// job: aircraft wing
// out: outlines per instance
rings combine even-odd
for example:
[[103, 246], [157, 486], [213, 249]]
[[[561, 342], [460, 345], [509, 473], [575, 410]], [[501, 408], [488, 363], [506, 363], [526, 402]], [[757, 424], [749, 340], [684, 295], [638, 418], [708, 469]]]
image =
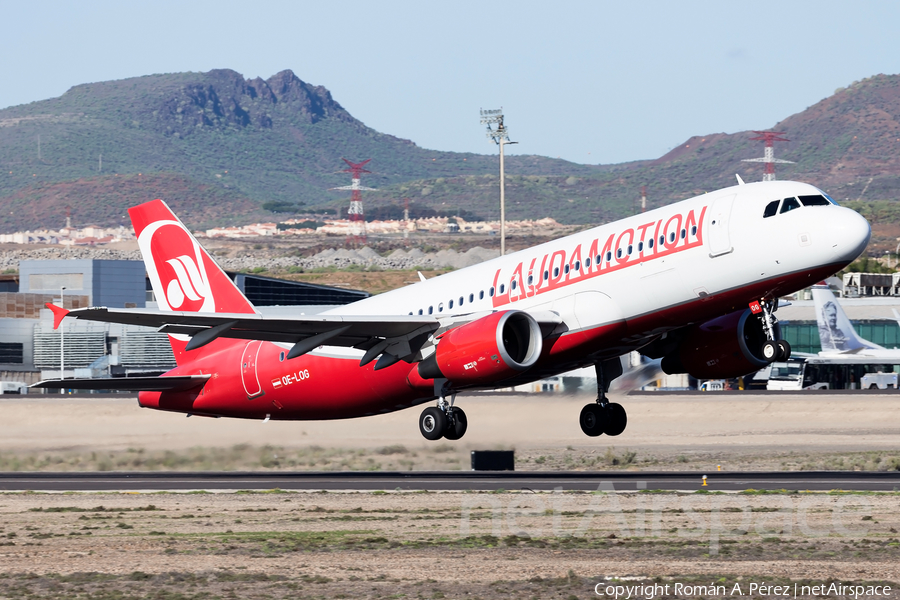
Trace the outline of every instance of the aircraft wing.
[[65, 379], [59, 379], [43, 380], [28, 387], [32, 388], [106, 390], [133, 391], [183, 391], [201, 386], [205, 381], [209, 379], [210, 375], [191, 375], [189, 376], [165, 376], [109, 378]]
[[69, 310], [47, 303], [47, 307], [54, 313], [54, 328], [66, 317], [95, 321], [152, 327], [163, 333], [191, 336], [186, 349], [191, 350], [201, 347], [220, 337], [290, 343], [294, 345], [287, 357], [292, 358], [306, 353], [321, 345], [353, 347], [367, 351], [365, 365], [384, 351], [400, 359], [415, 354], [441, 324], [434, 317], [404, 316], [300, 315], [293, 317], [268, 317], [255, 313], [206, 313], [94, 307]]

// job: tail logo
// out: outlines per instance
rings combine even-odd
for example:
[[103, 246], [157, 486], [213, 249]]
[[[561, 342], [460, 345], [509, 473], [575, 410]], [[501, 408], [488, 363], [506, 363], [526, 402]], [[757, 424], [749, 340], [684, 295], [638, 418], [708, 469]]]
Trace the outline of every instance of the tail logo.
[[145, 259], [147, 272], [161, 310], [176, 310], [188, 312], [215, 312], [215, 302], [207, 274], [203, 250], [179, 221], [162, 220], [151, 223], [141, 232], [138, 242]]
[[186, 298], [193, 302], [202, 301], [209, 292], [203, 281], [198, 266], [190, 256], [183, 255], [166, 261], [172, 268], [175, 273], [176, 278], [170, 280], [166, 288], [166, 299], [171, 308], [176, 309], [182, 306]]

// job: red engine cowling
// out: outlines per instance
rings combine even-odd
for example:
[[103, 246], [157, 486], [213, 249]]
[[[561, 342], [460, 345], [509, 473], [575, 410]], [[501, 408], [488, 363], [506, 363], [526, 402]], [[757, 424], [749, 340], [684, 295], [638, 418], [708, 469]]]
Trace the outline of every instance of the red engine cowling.
[[691, 328], [676, 350], [662, 359], [661, 367], [667, 373], [687, 373], [698, 379], [722, 379], [742, 376], [758, 370], [769, 364], [762, 356], [761, 350], [766, 338], [760, 319], [752, 316], [751, 310], [742, 310], [717, 318]]
[[539, 324], [527, 313], [515, 310], [497, 312], [449, 331], [441, 337], [434, 354], [419, 363], [417, 372], [423, 379], [446, 378], [457, 386], [485, 384], [506, 379], [534, 365], [542, 351], [542, 338]]

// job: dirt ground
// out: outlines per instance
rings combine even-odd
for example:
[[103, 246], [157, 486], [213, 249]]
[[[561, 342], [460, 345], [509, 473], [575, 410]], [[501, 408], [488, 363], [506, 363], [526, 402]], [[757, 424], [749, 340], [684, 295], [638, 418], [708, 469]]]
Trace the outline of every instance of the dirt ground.
[[[749, 584], [791, 585], [795, 582], [889, 582], [896, 589], [900, 576], [900, 510], [897, 493], [857, 495], [815, 494], [748, 494], [360, 493], [269, 493], [247, 494], [3, 494], [0, 503], [0, 595], [11, 598], [249, 598], [591, 598], [596, 584], [639, 583], [726, 585], [729, 592], [737, 582], [747, 595]], [[726, 597], [715, 593], [680, 593], [680, 597]]]
[[[181, 599], [226, 598], [596, 598], [595, 585], [670, 585], [658, 598], [735, 598], [734, 586], [769, 585], [863, 584], [900, 586], [900, 495], [893, 493], [750, 493], [728, 494], [628, 493], [343, 493], [81, 493], [59, 494], [9, 493], [0, 495], [0, 598]], [[629, 413], [629, 428], [618, 438], [587, 439], [578, 429], [577, 414], [590, 397], [492, 394], [458, 397], [469, 418], [469, 432], [460, 443], [425, 443], [415, 426], [418, 408], [367, 419], [327, 422], [262, 422], [197, 418], [140, 409], [133, 398], [5, 397], [0, 401], [0, 470], [187, 469], [467, 469], [469, 449], [516, 448], [517, 469], [705, 469], [721, 463], [724, 469], [896, 468], [900, 395], [728, 396], [710, 394], [618, 397]], [[798, 597], [848, 597], [847, 593], [815, 593], [798, 587]], [[728, 590], [696, 588], [676, 591], [674, 585], [725, 586]], [[875, 598], [874, 589], [857, 597]]]
[[719, 465], [725, 470], [864, 469], [888, 470], [900, 467], [900, 450], [898, 446], [900, 393], [880, 395], [631, 395], [612, 398], [627, 408], [629, 421], [626, 431], [618, 437], [587, 438], [576, 423], [580, 409], [592, 397], [551, 394], [462, 395], [456, 400], [468, 416], [469, 430], [460, 442], [426, 442], [417, 431], [418, 408], [373, 417], [340, 421], [292, 422], [210, 419], [141, 409], [134, 398], [117, 398], [98, 395], [86, 399], [51, 396], [4, 397], [0, 402], [0, 470], [74, 470], [153, 468], [258, 468], [362, 470], [467, 469], [471, 449], [516, 449], [517, 470], [622, 468], [653, 470], [717, 469]]

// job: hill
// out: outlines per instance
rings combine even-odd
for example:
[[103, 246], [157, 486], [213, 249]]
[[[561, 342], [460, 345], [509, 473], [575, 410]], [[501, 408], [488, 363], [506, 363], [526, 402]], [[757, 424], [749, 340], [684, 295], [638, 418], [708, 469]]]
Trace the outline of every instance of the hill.
[[[128, 206], [155, 196], [168, 199], [190, 225], [200, 227], [275, 217], [269, 209], [291, 212], [335, 208], [347, 202], [347, 194], [327, 189], [348, 183], [341, 157], [357, 160], [371, 158], [372, 174], [363, 182], [380, 190], [366, 194], [367, 207], [390, 207], [406, 198], [444, 210], [461, 209], [490, 218], [496, 215], [497, 156], [420, 149], [415, 143], [370, 129], [347, 112], [324, 87], [308, 85], [288, 70], [267, 79], [245, 79], [238, 73], [225, 69], [201, 73], [166, 74], [75, 86], [60, 97], [0, 110], [0, 231], [62, 226], [66, 205], [73, 205], [76, 222], [105, 225], [121, 221]], [[761, 165], [740, 161], [762, 154], [762, 144], [750, 140], [752, 133], [696, 135], [659, 159], [593, 167], [537, 156], [508, 157], [508, 205], [510, 219], [552, 216], [565, 223], [597, 223], [634, 212], [640, 187], [647, 184], [652, 207], [732, 184], [736, 172], [748, 180], [761, 178]], [[892, 207], [900, 194], [900, 75], [880, 75], [855, 83], [773, 127], [792, 140], [775, 148], [777, 157], [796, 161], [796, 165], [779, 165], [778, 177], [809, 181], [841, 200], [861, 197], [880, 202], [860, 207], [888, 221], [900, 220], [900, 212]]]

